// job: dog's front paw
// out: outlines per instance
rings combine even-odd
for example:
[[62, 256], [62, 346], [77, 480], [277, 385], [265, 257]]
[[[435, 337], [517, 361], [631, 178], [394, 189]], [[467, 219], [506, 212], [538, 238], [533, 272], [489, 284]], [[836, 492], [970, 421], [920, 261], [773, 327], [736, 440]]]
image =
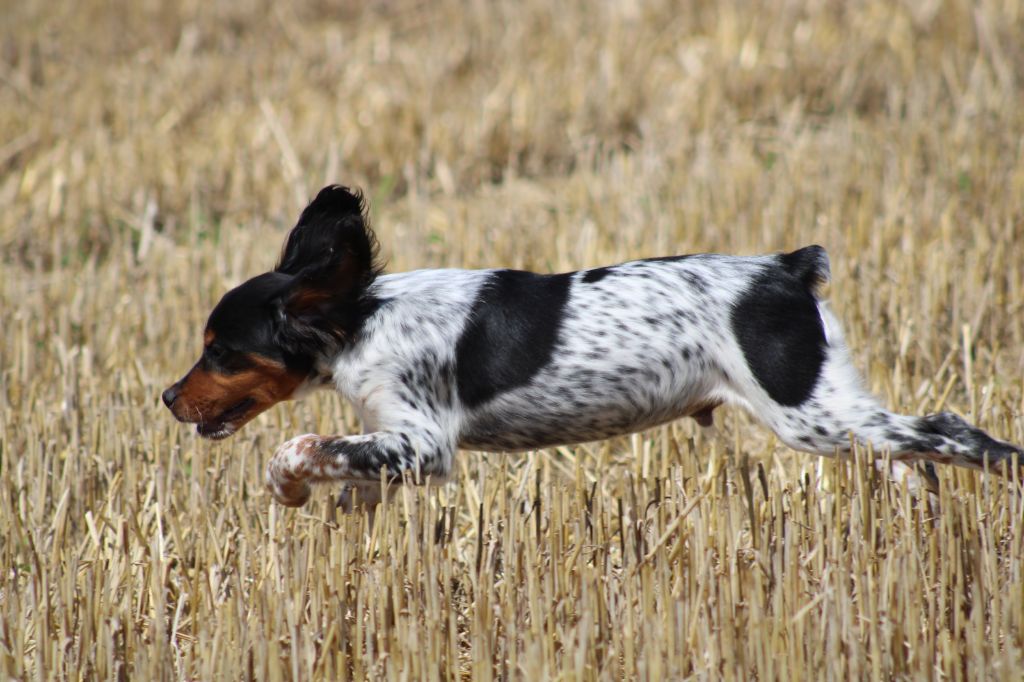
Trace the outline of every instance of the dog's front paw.
[[305, 434], [291, 439], [280, 446], [267, 464], [266, 473], [266, 485], [277, 502], [285, 506], [296, 507], [302, 506], [309, 500], [312, 490], [307, 479], [312, 475], [314, 450], [321, 438], [314, 434]]

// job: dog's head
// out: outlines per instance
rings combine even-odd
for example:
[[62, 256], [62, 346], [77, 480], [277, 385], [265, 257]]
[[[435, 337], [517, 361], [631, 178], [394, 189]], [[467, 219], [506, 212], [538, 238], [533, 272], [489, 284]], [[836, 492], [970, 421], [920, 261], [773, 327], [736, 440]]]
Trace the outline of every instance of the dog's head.
[[178, 420], [196, 424], [199, 435], [216, 439], [228, 437], [250, 420], [280, 401], [294, 397], [302, 389], [319, 381], [318, 367], [352, 341], [373, 305], [368, 289], [380, 270], [376, 262], [377, 243], [367, 221], [366, 207], [361, 195], [339, 186], [328, 186], [307, 206], [287, 238], [281, 259], [274, 271], [257, 276], [226, 293], [210, 314], [204, 334], [204, 349], [199, 359], [186, 375], [162, 393], [162, 399]]

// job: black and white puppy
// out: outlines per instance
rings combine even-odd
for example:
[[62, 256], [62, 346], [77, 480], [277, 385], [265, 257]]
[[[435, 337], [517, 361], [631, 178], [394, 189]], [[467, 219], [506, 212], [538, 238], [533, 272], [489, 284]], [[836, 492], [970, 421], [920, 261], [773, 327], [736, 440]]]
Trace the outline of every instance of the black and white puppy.
[[278, 502], [295, 507], [308, 501], [311, 483], [333, 481], [373, 490], [381, 476], [442, 479], [450, 472], [456, 450], [516, 451], [596, 440], [630, 433], [686, 416], [710, 425], [714, 408], [727, 402], [745, 407], [794, 449], [830, 456], [849, 451], [851, 439], [891, 453], [892, 460], [923, 460], [979, 468], [1009, 463], [1022, 449], [994, 439], [950, 412], [915, 418], [886, 411], [864, 388], [851, 363], [837, 319], [815, 293], [829, 277], [828, 257], [820, 246], [810, 246], [787, 254], [744, 257], [708, 254], [654, 258], [564, 274], [540, 274], [511, 270], [428, 270], [382, 275], [361, 194], [330, 185], [305, 209], [289, 235], [278, 267], [227, 292], [208, 318], [203, 354], [193, 368], [162, 395], [177, 419], [195, 424], [203, 437], [224, 438], [275, 403], [320, 387], [333, 387], [354, 405], [364, 425], [365, 435], [301, 435], [281, 445], [266, 467], [266, 483]]

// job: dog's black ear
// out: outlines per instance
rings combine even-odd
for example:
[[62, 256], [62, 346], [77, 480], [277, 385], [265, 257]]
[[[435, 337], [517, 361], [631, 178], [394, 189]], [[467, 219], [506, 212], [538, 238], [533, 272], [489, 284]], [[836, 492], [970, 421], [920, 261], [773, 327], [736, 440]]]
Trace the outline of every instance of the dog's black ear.
[[325, 341], [324, 335], [339, 340], [349, 332], [366, 290], [381, 270], [377, 262], [378, 243], [369, 225], [366, 204], [361, 193], [338, 185], [324, 187], [303, 211], [296, 225], [288, 235], [280, 261], [274, 271], [292, 276], [291, 283], [282, 291], [275, 304], [281, 323], [282, 342], [292, 336], [292, 346], [305, 334], [312, 345]]
[[362, 193], [337, 185], [329, 185], [321, 190], [313, 201], [303, 210], [297, 223], [288, 236], [280, 261], [274, 271], [292, 275], [300, 275], [309, 282], [320, 283], [330, 280], [351, 286], [370, 281], [379, 271], [375, 262], [378, 246], [369, 224], [366, 205]]

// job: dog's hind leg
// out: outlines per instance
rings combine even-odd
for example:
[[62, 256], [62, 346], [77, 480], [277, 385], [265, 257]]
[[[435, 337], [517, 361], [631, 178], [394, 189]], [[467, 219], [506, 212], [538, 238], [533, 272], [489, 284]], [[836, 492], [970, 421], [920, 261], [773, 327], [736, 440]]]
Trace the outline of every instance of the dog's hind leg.
[[345, 513], [350, 513], [360, 508], [371, 509], [386, 502], [391, 496], [390, 481], [385, 481], [382, 488], [382, 481], [371, 481], [351, 480], [345, 482], [336, 500], [335, 506]]
[[733, 402], [739, 403], [768, 425], [791, 448], [826, 455], [849, 452], [852, 441], [872, 445], [876, 452], [889, 451], [893, 460], [949, 463], [973, 468], [998, 467], [1014, 460], [1024, 465], [1024, 454], [1019, 447], [995, 439], [956, 415], [948, 412], [919, 417], [896, 414], [884, 409], [866, 390], [851, 362], [838, 320], [817, 296], [818, 286], [829, 279], [828, 257], [820, 247], [812, 246], [779, 256], [774, 264], [766, 267], [733, 304], [731, 322], [741, 361], [725, 350], [721, 360], [730, 367], [729, 382]]
[[752, 412], [768, 424], [786, 444], [795, 449], [825, 455], [842, 454], [850, 451], [851, 439], [863, 445], [870, 443], [876, 454], [888, 450], [893, 461], [920, 461], [949, 464], [978, 469], [987, 467], [1009, 474], [1011, 465], [1024, 466], [1024, 450], [1012, 444], [995, 439], [955, 414], [944, 412], [920, 417], [897, 414], [884, 409], [875, 398], [863, 388], [861, 380], [851, 363], [837, 320], [824, 305], [819, 305], [827, 341], [823, 363], [813, 389], [806, 400], [797, 405], [780, 405], [762, 391], [748, 390], [745, 400]]

